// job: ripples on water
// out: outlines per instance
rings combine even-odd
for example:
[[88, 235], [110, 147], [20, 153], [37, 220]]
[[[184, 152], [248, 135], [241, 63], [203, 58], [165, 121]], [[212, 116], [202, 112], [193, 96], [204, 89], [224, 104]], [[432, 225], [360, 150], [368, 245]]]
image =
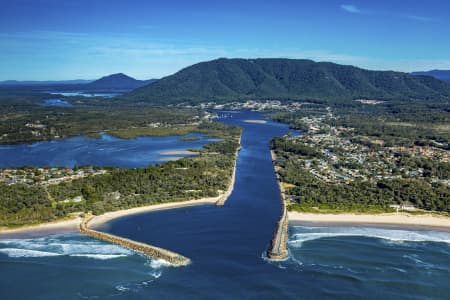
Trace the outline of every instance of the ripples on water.
[[450, 232], [427, 230], [381, 228], [367, 227], [332, 227], [291, 226], [288, 245], [290, 255], [287, 261], [272, 264], [282, 269], [292, 272], [311, 274], [319, 282], [326, 279], [322, 296], [343, 299], [348, 297], [362, 299], [366, 298], [375, 299], [383, 298], [410, 299], [450, 299], [450, 262], [449, 258], [450, 250]]
[[[159, 278], [168, 266], [164, 261], [149, 259], [125, 248], [100, 241], [78, 234], [67, 234], [40, 238], [0, 240], [0, 262], [2, 273], [8, 273], [10, 278], [14, 279], [14, 286], [23, 285], [43, 295], [52, 291], [57, 295], [65, 294], [87, 299], [101, 297], [119, 296], [126, 293], [134, 292], [147, 286]], [[8, 297], [10, 291], [15, 299], [31, 297], [25, 288], [21, 293], [19, 289], [11, 290], [7, 289], [8, 279], [3, 276], [0, 285], [1, 289], [2, 299], [13, 299]], [[23, 278], [23, 282], [17, 282], [18, 278]], [[37, 280], [43, 278], [47, 280]]]
[[48, 100], [43, 100], [40, 105], [42, 106], [59, 107], [71, 107], [75, 106], [65, 100], [57, 99], [46, 99]]
[[[121, 139], [103, 133], [98, 139], [81, 136], [66, 139], [49, 141], [37, 142], [32, 144], [0, 145], [0, 168], [31, 166], [38, 167], [69, 167], [85, 165], [124, 167], [130, 168], [143, 167], [173, 159], [173, 155], [163, 154], [169, 150], [182, 151], [190, 149], [200, 149], [206, 144], [217, 141], [217, 139], [209, 138], [199, 134], [192, 133], [184, 136], [144, 137], [139, 137], [132, 139]], [[198, 137], [198, 140], [181, 141], [180, 137]], [[188, 153], [177, 155], [177, 158], [188, 156]]]
[[287, 126], [270, 122], [263, 124], [245, 123], [241, 121], [262, 118], [258, 114], [246, 112], [222, 114], [223, 121], [244, 127], [243, 144], [238, 161], [237, 178], [234, 192], [224, 207], [202, 206], [140, 214], [112, 221], [100, 229], [111, 233], [168, 248], [191, 258], [194, 262], [187, 267], [175, 268], [164, 266], [160, 261], [150, 260], [120, 247], [104, 243], [77, 234], [50, 237], [38, 239], [0, 240], [0, 299], [229, 299], [450, 299], [450, 233], [426, 230], [355, 227], [291, 226], [289, 244], [290, 258], [283, 262], [270, 262], [260, 256], [266, 250], [280, 209], [280, 201], [269, 153], [269, 139], [288, 132]]
[[[315, 299], [448, 299], [450, 292], [448, 284], [450, 277], [450, 232], [423, 230], [395, 229], [364, 227], [331, 227], [291, 226], [289, 244], [290, 257], [284, 262], [271, 262], [264, 259], [263, 264], [250, 271], [260, 273], [256, 278], [239, 283], [242, 289], [257, 285], [253, 280], [269, 283], [288, 294], [286, 298]], [[124, 248], [77, 234], [67, 234], [40, 238], [0, 240], [0, 264], [3, 274], [8, 273], [15, 285], [25, 285], [35, 292], [56, 296], [69, 295], [85, 299], [118, 297], [122, 299], [129, 297], [149, 295], [156, 290], [166, 290], [165, 294], [182, 296], [183, 287], [192, 285], [197, 288], [204, 287], [204, 294], [212, 295], [216, 292], [208, 286], [215, 286], [214, 277], [202, 283], [182, 277], [190, 268], [173, 268], [159, 260], [151, 260]], [[8, 295], [8, 279], [3, 277], [0, 286], [3, 295]], [[264, 298], [275, 297], [281, 291], [268, 287]], [[44, 278], [37, 285], [33, 276]], [[166, 277], [167, 282], [161, 286], [158, 281]], [[22, 294], [16, 289], [12, 295], [16, 297]], [[254, 295], [259, 293], [255, 290], [243, 295]], [[242, 263], [243, 271], [250, 266]], [[61, 291], [55, 290], [55, 286], [60, 286]], [[30, 296], [24, 289], [23, 296]]]

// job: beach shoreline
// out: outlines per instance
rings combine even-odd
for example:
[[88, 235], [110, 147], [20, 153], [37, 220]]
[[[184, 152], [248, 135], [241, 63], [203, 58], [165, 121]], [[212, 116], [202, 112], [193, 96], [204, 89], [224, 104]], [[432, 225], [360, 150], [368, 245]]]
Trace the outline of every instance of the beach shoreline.
[[440, 216], [430, 214], [416, 215], [405, 213], [404, 212], [398, 213], [368, 214], [355, 214], [351, 213], [333, 214], [321, 214], [294, 212], [288, 212], [289, 222], [292, 225], [304, 223], [317, 224], [328, 226], [347, 226], [366, 225], [375, 226], [380, 225], [392, 227], [410, 227], [437, 229], [450, 230], [450, 217]]
[[[186, 150], [163, 150], [165, 151], [160, 151], [160, 154], [163, 155], [174, 156], [179, 155], [183, 155], [194, 156], [200, 154], [197, 152]], [[180, 158], [182, 158], [181, 156]]]
[[156, 211], [172, 209], [194, 206], [201, 205], [214, 205], [221, 196], [211, 197], [191, 200], [176, 202], [171, 202], [156, 204], [145, 206], [115, 211], [105, 213], [101, 215], [96, 216], [89, 222], [89, 226], [94, 228], [115, 219], [127, 216], [149, 212]]
[[20, 227], [14, 228], [4, 228], [0, 229], [0, 239], [9, 238], [21, 238], [41, 236], [69, 233], [77, 232], [82, 219], [80, 216], [78, 216], [71, 219], [65, 220], [55, 221], [47, 223], [43, 223], [34, 225], [28, 225]]
[[[68, 233], [74, 233], [79, 231], [79, 226], [83, 218], [79, 217], [69, 220], [58, 221], [9, 229], [0, 229], [0, 239], [7, 238], [13, 238], [34, 237]], [[200, 205], [215, 205], [218, 200], [222, 195], [217, 196], [177, 202], [172, 202], [156, 204], [109, 212], [94, 217], [90, 222], [90, 227], [98, 226], [117, 218], [148, 212], [186, 207]]]
[[[215, 197], [206, 197], [198, 199], [183, 201], [161, 203], [109, 212], [94, 217], [90, 222], [90, 227], [95, 227], [117, 218], [143, 213], [161, 210], [173, 209], [201, 205], [212, 205], [223, 206], [226, 201], [234, 189], [237, 163], [239, 148], [236, 152], [236, 156], [232, 175], [230, 179], [230, 184], [227, 189], [227, 190]], [[13, 238], [36, 237], [59, 234], [79, 232], [79, 227], [82, 220], [80, 215], [72, 219], [26, 226], [15, 228], [0, 228], [0, 239]], [[239, 139], [239, 145], [241, 140]]]

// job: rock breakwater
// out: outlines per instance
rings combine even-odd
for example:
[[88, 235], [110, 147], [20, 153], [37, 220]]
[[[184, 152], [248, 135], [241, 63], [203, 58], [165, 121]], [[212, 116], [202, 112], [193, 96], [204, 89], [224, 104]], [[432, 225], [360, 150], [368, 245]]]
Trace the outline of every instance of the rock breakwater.
[[161, 259], [175, 266], [185, 266], [191, 263], [191, 260], [181, 255], [162, 248], [157, 247], [146, 244], [110, 234], [94, 230], [88, 228], [88, 224], [91, 219], [95, 216], [92, 215], [86, 215], [80, 224], [79, 229], [82, 234], [85, 234], [94, 238], [115, 244], [145, 255], [153, 259]]

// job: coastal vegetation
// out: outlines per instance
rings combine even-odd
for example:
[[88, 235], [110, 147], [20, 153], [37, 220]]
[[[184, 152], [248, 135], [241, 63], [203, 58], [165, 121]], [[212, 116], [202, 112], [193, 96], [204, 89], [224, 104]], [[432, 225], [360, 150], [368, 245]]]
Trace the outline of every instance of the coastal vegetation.
[[240, 128], [217, 123], [203, 123], [196, 128], [210, 135], [222, 139], [217, 142], [205, 145], [203, 149], [199, 150], [199, 155], [144, 168], [136, 169], [112, 168], [104, 168], [105, 173], [94, 176], [89, 176], [78, 179], [51, 185], [30, 185], [23, 183], [11, 185], [0, 184], [0, 226], [14, 226], [30, 224], [55, 220], [75, 212], [86, 212], [90, 211], [96, 214], [117, 210], [159, 203], [189, 200], [198, 198], [218, 196], [221, 191], [225, 191], [228, 187], [233, 170], [236, 150], [239, 146]]
[[450, 116], [447, 103], [421, 103], [412, 106], [422, 113], [413, 115], [409, 114], [411, 108], [403, 104], [362, 106], [347, 109], [337, 106], [323, 106], [321, 111], [316, 108], [309, 114], [307, 108], [296, 112], [282, 112], [272, 115], [277, 120], [290, 122], [291, 126], [303, 130], [303, 134], [298, 137], [285, 136], [273, 139], [271, 145], [277, 157], [275, 164], [280, 181], [284, 184], [290, 210], [306, 212], [367, 212], [371, 213], [396, 211], [395, 208], [415, 210], [450, 212], [450, 157], [448, 120]]
[[[208, 119], [208, 115], [199, 109], [157, 107], [141, 106], [115, 105], [111, 106], [105, 99], [101, 105], [89, 103], [89, 106], [81, 105], [76, 105], [72, 107], [50, 107], [40, 106], [40, 102], [46, 98], [42, 95], [26, 94], [22, 95], [12, 94], [4, 94], [0, 93], [0, 144], [28, 143], [70, 137], [83, 134], [92, 137], [99, 137], [101, 132], [107, 132], [111, 135], [122, 138], [134, 138], [140, 136], [155, 136], [182, 135], [194, 131], [200, 122]], [[66, 100], [77, 103], [76, 99]], [[79, 101], [87, 101], [83, 99]]]
[[342, 102], [348, 103], [356, 99], [401, 100], [407, 101], [424, 100], [448, 100], [450, 96], [450, 84], [428, 76], [415, 76], [405, 73], [389, 71], [372, 71], [354, 67], [325, 62], [316, 62], [309, 60], [283, 59], [220, 59], [195, 64], [146, 86], [137, 89], [120, 97], [122, 102], [149, 103], [154, 105], [183, 103], [194, 104], [210, 101], [216, 101], [222, 103], [254, 99], [264, 100], [277, 99], [286, 101], [293, 100], [324, 101], [330, 103]]
[[449, 201], [450, 197], [450, 190], [447, 186], [440, 184], [432, 185], [421, 179], [411, 179], [382, 180], [375, 182], [358, 180], [347, 183], [332, 183], [319, 179], [308, 171], [300, 163], [296, 163], [294, 157], [283, 163], [278, 163], [280, 180], [293, 185], [285, 191], [290, 202], [288, 209], [305, 212], [331, 212], [335, 213], [352, 212], [378, 213], [396, 211], [388, 205], [410, 202], [418, 208], [434, 211], [450, 211]]

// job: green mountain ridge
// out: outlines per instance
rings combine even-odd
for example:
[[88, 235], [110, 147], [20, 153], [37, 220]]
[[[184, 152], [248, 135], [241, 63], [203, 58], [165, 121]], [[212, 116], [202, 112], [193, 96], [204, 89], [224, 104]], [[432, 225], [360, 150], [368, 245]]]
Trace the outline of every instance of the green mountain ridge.
[[132, 91], [123, 97], [129, 101], [159, 104], [180, 103], [184, 102], [195, 103], [210, 101], [231, 101], [251, 99], [308, 100], [352, 100], [361, 98], [368, 99], [393, 100], [393, 99], [404, 100], [416, 99], [421, 100], [450, 100], [450, 84], [441, 81], [429, 76], [415, 76], [406, 73], [390, 71], [373, 71], [362, 69], [357, 67], [326, 62], [315, 62], [311, 60], [289, 59], [231, 59], [221, 58], [215, 60], [194, 64], [158, 81]]

